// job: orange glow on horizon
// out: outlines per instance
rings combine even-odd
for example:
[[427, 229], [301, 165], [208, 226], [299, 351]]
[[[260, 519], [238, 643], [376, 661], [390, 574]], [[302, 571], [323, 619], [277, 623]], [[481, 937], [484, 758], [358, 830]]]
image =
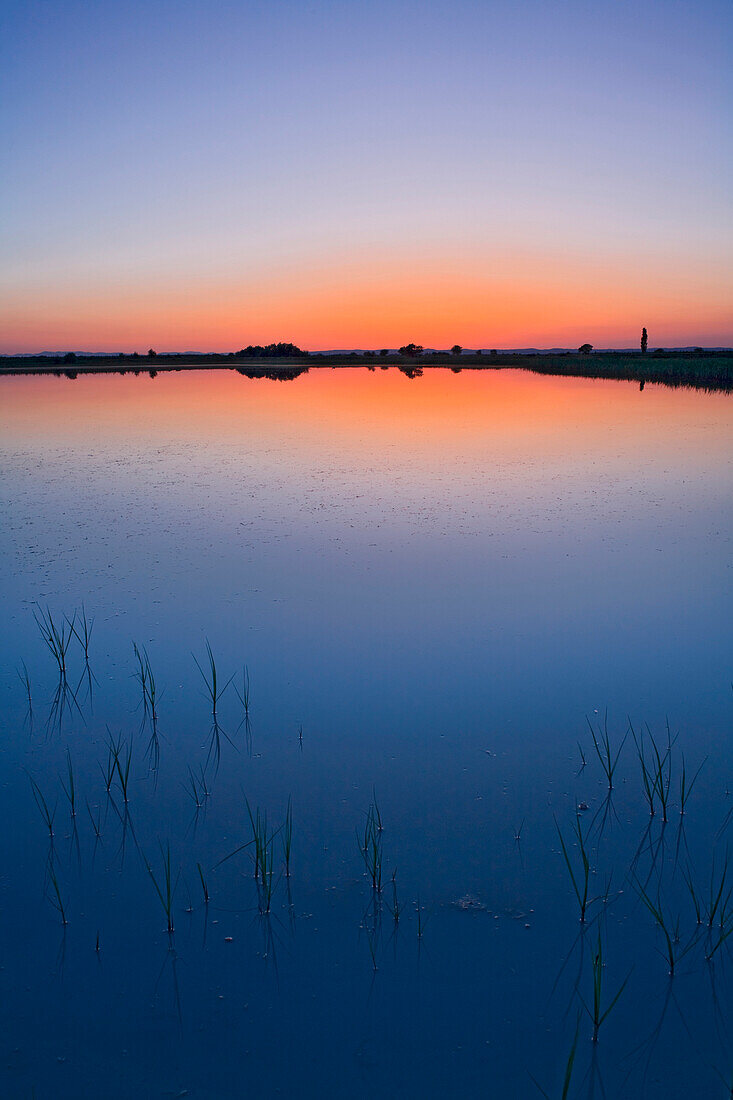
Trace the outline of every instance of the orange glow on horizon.
[[71, 349], [79, 351], [144, 351], [151, 346], [160, 351], [231, 351], [251, 343], [291, 341], [308, 350], [393, 347], [412, 340], [428, 347], [448, 348], [454, 343], [485, 348], [576, 346], [587, 340], [598, 347], [637, 345], [642, 324], [650, 331], [650, 346], [731, 343], [733, 316], [718, 271], [696, 272], [658, 264], [598, 263], [591, 258], [515, 257], [445, 257], [432, 254], [414, 260], [358, 258], [321, 269], [288, 268], [263, 273], [259, 278], [180, 278], [146, 284], [121, 278], [119, 285], [74, 285], [64, 290], [36, 288], [33, 293], [19, 289], [0, 308], [0, 328], [7, 353]]

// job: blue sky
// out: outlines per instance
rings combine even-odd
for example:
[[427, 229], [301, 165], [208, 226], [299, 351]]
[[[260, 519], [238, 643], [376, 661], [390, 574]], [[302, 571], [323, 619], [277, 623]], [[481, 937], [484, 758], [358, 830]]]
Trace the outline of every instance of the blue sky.
[[[623, 271], [670, 338], [699, 315], [699, 340], [733, 338], [730, 298], [723, 290], [731, 272], [731, 6], [723, 3], [624, 3], [320, 2], [210, 3], [1, 3], [2, 194], [0, 339], [8, 350], [70, 333], [98, 333], [98, 339], [129, 338], [120, 309], [144, 319], [146, 336], [157, 315], [140, 303], [159, 302], [160, 338], [193, 338], [191, 303], [200, 302], [200, 331], [227, 344], [237, 301], [254, 301], [274, 326], [280, 301], [283, 329], [304, 324], [303, 288], [318, 283], [319, 297], [308, 339], [325, 347], [339, 334], [337, 286], [347, 279], [356, 299], [361, 284], [373, 320], [373, 285], [383, 264], [418, 323], [420, 290], [409, 296], [410, 273], [432, 271], [436, 289], [452, 264], [471, 276], [464, 319], [458, 305], [455, 326], [477, 332], [481, 279], [494, 295], [503, 269], [511, 286], [526, 286], [528, 344], [544, 287], [561, 304], [561, 287], [594, 284], [598, 333], [617, 324], [603, 300], [618, 303]], [[230, 311], [214, 318], [210, 303], [216, 290]], [[242, 325], [258, 340], [257, 321], [244, 310]], [[558, 320], [558, 341], [573, 321], [572, 310]], [[430, 295], [423, 292], [425, 327], [431, 329]], [[384, 303], [385, 341], [395, 320]], [[358, 311], [353, 304], [354, 343], [360, 342]]]

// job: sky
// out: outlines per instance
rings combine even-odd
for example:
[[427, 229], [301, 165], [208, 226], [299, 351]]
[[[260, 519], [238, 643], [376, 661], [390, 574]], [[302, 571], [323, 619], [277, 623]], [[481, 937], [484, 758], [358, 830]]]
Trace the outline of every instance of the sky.
[[410, 341], [433, 347], [637, 346], [642, 325], [648, 328], [650, 346], [733, 345], [732, 8], [729, 1], [504, 0], [204, 0], [0, 0], [0, 352], [176, 350], [235, 350], [250, 343], [292, 341], [307, 349], [395, 346]]

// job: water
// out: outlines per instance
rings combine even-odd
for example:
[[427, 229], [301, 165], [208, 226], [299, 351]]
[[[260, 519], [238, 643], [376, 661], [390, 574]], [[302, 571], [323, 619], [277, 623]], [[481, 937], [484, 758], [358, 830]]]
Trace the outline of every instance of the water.
[[[722, 874], [731, 805], [731, 403], [726, 395], [516, 372], [429, 371], [412, 381], [396, 370], [314, 370], [290, 382], [246, 379], [233, 372], [1, 379], [2, 713], [2, 1094], [17, 1097], [242, 1096], [540, 1096], [531, 1078], [558, 1097], [580, 1013], [572, 1096], [726, 1097], [732, 1070], [729, 938], [705, 961], [729, 926], [699, 929], [683, 871], [709, 896], [712, 854]], [[632, 738], [624, 744], [610, 802], [585, 719], [602, 726], [606, 709], [611, 740], [619, 747], [630, 719], [666, 745], [666, 718], [674, 737], [669, 823], [650, 821]], [[67, 712], [48, 716], [58, 678], [32, 614], [36, 606], [70, 616], [83, 605], [94, 622], [90, 651], [91, 689], [79, 644], [71, 648]], [[283, 832], [275, 836], [272, 913], [260, 916], [250, 848], [219, 862], [251, 837], [245, 797], [279, 830], [293, 796], [292, 876], [281, 875]], [[576, 805], [584, 802], [592, 868], [590, 922], [583, 933], [554, 818], [569, 844]], [[232, 684], [221, 699], [218, 769], [210, 710], [192, 653], [203, 663], [208, 638], [223, 682], [247, 664], [251, 681], [251, 739]], [[375, 793], [382, 821], [384, 895], [376, 907], [356, 841]], [[160, 766], [150, 769], [151, 724], [140, 705], [132, 642], [147, 648], [158, 688]], [[133, 747], [129, 802], [105, 792], [108, 729]], [[680, 930], [677, 972], [670, 983], [661, 933], [635, 890], [638, 881]], [[173, 939], [145, 862], [162, 876], [161, 844], [170, 844], [176, 880]], [[605, 1005], [625, 989], [591, 1043], [592, 960], [601, 931]], [[189, 768], [205, 767], [210, 794], [199, 812], [186, 789]], [[683, 751], [689, 778], [704, 763], [680, 829], [679, 784]], [[30, 774], [55, 813], [53, 846], [31, 793]], [[73, 820], [63, 791], [69, 748], [79, 803]], [[24, 659], [31, 675], [32, 720], [16, 670]], [[55, 907], [49, 860], [69, 919], [65, 930]], [[396, 928], [390, 910], [394, 869], [403, 913]], [[211, 902], [204, 906], [196, 863], [205, 871]]]

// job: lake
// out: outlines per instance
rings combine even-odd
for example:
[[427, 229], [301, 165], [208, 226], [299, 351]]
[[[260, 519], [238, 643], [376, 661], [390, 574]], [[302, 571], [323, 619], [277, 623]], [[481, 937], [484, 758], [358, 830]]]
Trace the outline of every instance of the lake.
[[2, 602], [5, 623], [0, 642], [2, 829], [0, 876], [3, 1095], [15, 1097], [506, 1097], [559, 1096], [571, 1060], [570, 1097], [730, 1097], [733, 868], [728, 869], [731, 813], [733, 441], [730, 394], [510, 371], [402, 371], [313, 369], [293, 380], [251, 379], [229, 370], [114, 376], [0, 378]]

